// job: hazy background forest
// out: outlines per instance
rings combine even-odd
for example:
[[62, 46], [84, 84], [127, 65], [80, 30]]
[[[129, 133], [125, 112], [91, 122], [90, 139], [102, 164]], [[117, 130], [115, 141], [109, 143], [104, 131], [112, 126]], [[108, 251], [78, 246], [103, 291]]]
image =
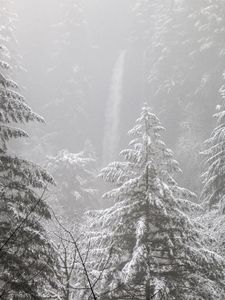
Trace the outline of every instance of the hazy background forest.
[[24, 94], [31, 107], [45, 118], [47, 125], [32, 129], [32, 143], [28, 151], [29, 155], [40, 162], [49, 154], [53, 155], [61, 149], [67, 149], [72, 152], [77, 152], [83, 149], [85, 140], [89, 139], [96, 149], [99, 165], [103, 165], [114, 159], [127, 142], [127, 132], [136, 118], [144, 102], [148, 102], [160, 118], [167, 131], [165, 138], [169, 146], [174, 150], [185, 175], [180, 179], [182, 184], [197, 192], [201, 189], [200, 173], [199, 154], [202, 143], [208, 136], [214, 125], [212, 116], [219, 101], [218, 91], [221, 85], [224, 66], [224, 25], [223, 12], [217, 4], [209, 11], [207, 2], [197, 1], [155, 1], [154, 4], [130, 0], [100, 1], [96, 0], [88, 1], [39, 1], [21, 0], [14, 3], [13, 9], [18, 16], [15, 35], [18, 41], [17, 51], [20, 56], [24, 70], [17, 74], [19, 81], [25, 89]]

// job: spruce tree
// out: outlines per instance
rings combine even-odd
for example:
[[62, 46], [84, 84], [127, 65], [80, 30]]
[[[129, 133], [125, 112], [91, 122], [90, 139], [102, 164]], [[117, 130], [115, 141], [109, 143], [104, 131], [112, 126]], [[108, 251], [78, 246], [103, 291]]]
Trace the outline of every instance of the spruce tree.
[[12, 19], [7, 9], [7, 1], [1, 1], [1, 9], [0, 14], [5, 17], [0, 20], [4, 22], [0, 26], [0, 188], [1, 198], [0, 205], [1, 209], [0, 218], [0, 283], [0, 297], [3, 299], [20, 299], [24, 298], [35, 299], [41, 299], [45, 291], [45, 286], [49, 285], [54, 286], [55, 262], [55, 257], [53, 249], [46, 236], [44, 228], [40, 220], [50, 218], [50, 214], [49, 209], [44, 199], [47, 185], [53, 183], [53, 179], [45, 170], [31, 162], [16, 156], [9, 146], [9, 142], [13, 140], [28, 137], [28, 134], [18, 126], [23, 127], [25, 123], [36, 121], [43, 123], [43, 118], [32, 111], [18, 91], [18, 86], [11, 78], [12, 71], [16, 68], [10, 64], [13, 60], [11, 59], [9, 46], [12, 42], [12, 36], [13, 24], [10, 23]]
[[[200, 225], [191, 221], [187, 214], [198, 209], [198, 205], [192, 203], [189, 199], [193, 194], [187, 190], [179, 187], [173, 178], [173, 174], [179, 170], [178, 163], [174, 160], [171, 150], [167, 149], [159, 134], [163, 129], [158, 119], [147, 106], [145, 106], [133, 129], [129, 133], [133, 138], [130, 144], [130, 148], [122, 151], [123, 161], [112, 163], [101, 172], [102, 177], [108, 182], [114, 184], [115, 187], [104, 195], [105, 199], [113, 200], [116, 204], [105, 210], [89, 212], [87, 224], [91, 224], [89, 232], [91, 247], [91, 258], [88, 266], [92, 269], [93, 283], [97, 276], [101, 276], [102, 280], [98, 286], [98, 290], [100, 299], [216, 299], [221, 299], [224, 288], [224, 278], [223, 274], [224, 262], [220, 256], [207, 249], [208, 239], [202, 232]], [[105, 256], [111, 251], [111, 258], [107, 267], [101, 266], [96, 267], [96, 258]]]
[[223, 181], [224, 183], [224, 137], [223, 139], [224, 131], [225, 101], [225, 86], [222, 86], [220, 90], [221, 98], [221, 102], [216, 106], [217, 111], [214, 115], [216, 122], [216, 126], [213, 131], [209, 139], [205, 143], [205, 149], [202, 153], [204, 157], [203, 168], [203, 172], [202, 176], [204, 185], [202, 191], [201, 196], [203, 207], [205, 207], [205, 212], [199, 218], [203, 225], [204, 224], [209, 235], [215, 238], [216, 242], [214, 245], [214, 249], [217, 249], [217, 252], [224, 257], [225, 249], [225, 240], [224, 227], [225, 223], [224, 204], [224, 195], [225, 191]]
[[204, 185], [201, 196], [202, 200], [206, 203], [209, 208], [211, 208], [216, 205], [220, 204], [221, 212], [224, 213], [224, 203], [225, 189], [224, 185], [225, 163], [225, 144], [224, 140], [225, 128], [225, 85], [220, 88], [221, 99], [221, 103], [216, 107], [218, 111], [213, 115], [216, 119], [217, 125], [213, 131], [209, 139], [205, 141], [206, 146], [206, 150], [201, 153], [205, 156], [204, 168], [205, 170], [202, 176]]

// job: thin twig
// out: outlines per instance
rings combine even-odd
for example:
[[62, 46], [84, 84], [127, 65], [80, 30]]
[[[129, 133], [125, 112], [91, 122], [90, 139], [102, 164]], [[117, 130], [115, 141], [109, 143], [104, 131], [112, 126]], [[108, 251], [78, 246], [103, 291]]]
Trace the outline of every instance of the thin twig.
[[83, 269], [84, 272], [88, 282], [89, 288], [94, 299], [95, 300], [97, 300], [97, 298], [94, 291], [89, 275], [87, 270], [86, 265], [84, 261], [80, 251], [77, 243], [74, 237], [70, 231], [64, 227], [64, 226], [58, 219], [53, 210], [52, 208], [53, 215], [59, 225], [71, 238], [73, 242], [77, 252], [82, 265]]

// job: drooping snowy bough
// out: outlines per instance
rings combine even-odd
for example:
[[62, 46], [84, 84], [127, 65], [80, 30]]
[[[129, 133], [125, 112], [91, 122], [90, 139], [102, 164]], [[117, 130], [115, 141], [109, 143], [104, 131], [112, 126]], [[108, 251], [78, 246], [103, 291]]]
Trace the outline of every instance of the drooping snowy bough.
[[[220, 88], [221, 100], [220, 105], [217, 105], [217, 113], [213, 115], [216, 118], [217, 124], [216, 128], [213, 131], [209, 139], [205, 142], [207, 149], [201, 153], [205, 156], [204, 167], [205, 171], [202, 175], [204, 185], [201, 196], [202, 200], [207, 204], [209, 208], [219, 204], [222, 212], [224, 213], [225, 191], [225, 85]], [[224, 73], [224, 79], [225, 77], [225, 71]]]
[[[111, 163], [101, 171], [101, 176], [108, 182], [113, 184], [114, 188], [105, 194], [104, 198], [113, 200], [115, 204], [108, 209], [97, 211], [90, 211], [87, 215], [87, 224], [89, 224], [89, 237], [92, 250], [89, 255], [89, 270], [92, 270], [92, 279], [95, 283], [97, 278], [101, 278], [95, 286], [100, 299], [221, 299], [224, 289], [224, 261], [219, 255], [207, 249], [207, 245], [210, 241], [203, 234], [200, 225], [191, 221], [190, 215], [199, 209], [199, 206], [190, 201], [196, 196], [186, 189], [181, 189], [173, 178], [174, 174], [180, 171], [178, 164], [174, 158], [171, 150], [167, 149], [165, 143], [160, 139], [160, 134], [163, 129], [158, 119], [151, 111], [149, 107], [145, 105], [134, 127], [129, 133], [132, 138], [130, 148], [122, 151], [123, 161]], [[108, 265], [96, 263], [97, 258], [102, 257], [103, 261], [111, 253]]]
[[12, 42], [13, 30], [13, 16], [8, 12], [7, 5], [9, 1], [2, 1], [0, 12], [0, 196], [0, 298], [5, 299], [15, 299], [42, 299], [45, 293], [47, 287], [55, 288], [55, 267], [56, 263], [55, 254], [51, 245], [46, 236], [44, 228], [39, 219], [50, 219], [50, 214], [49, 209], [44, 200], [47, 185], [53, 183], [52, 177], [43, 169], [39, 166], [29, 161], [18, 157], [11, 151], [8, 143], [14, 139], [19, 139], [29, 136], [23, 129], [17, 127], [19, 123], [21, 128], [25, 123], [34, 121], [43, 122], [43, 119], [39, 115], [35, 114], [25, 102], [23, 97], [18, 92], [18, 86], [11, 78], [13, 68], [10, 48], [9, 44]]

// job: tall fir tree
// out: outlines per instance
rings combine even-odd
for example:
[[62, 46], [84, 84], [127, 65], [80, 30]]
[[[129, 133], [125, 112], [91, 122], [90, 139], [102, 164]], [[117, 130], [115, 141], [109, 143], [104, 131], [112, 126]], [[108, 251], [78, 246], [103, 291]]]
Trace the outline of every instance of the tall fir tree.
[[[217, 252], [224, 257], [225, 251], [225, 239], [224, 228], [225, 222], [224, 197], [225, 193], [224, 184], [224, 148], [224, 140], [225, 126], [224, 122], [225, 112], [225, 85], [223, 85], [220, 90], [221, 99], [220, 103], [216, 107], [217, 112], [213, 115], [216, 120], [216, 125], [212, 132], [210, 137], [205, 142], [205, 150], [201, 152], [204, 158], [202, 172], [203, 186], [201, 196], [202, 203], [205, 210], [204, 214], [199, 216], [200, 222], [205, 225], [208, 234], [215, 238], [216, 242], [213, 249], [217, 249]], [[224, 80], [225, 78], [225, 74], [223, 74]]]
[[47, 238], [40, 219], [50, 219], [50, 214], [49, 209], [44, 199], [44, 192], [49, 184], [53, 184], [53, 179], [45, 170], [31, 162], [15, 156], [9, 147], [9, 142], [13, 140], [28, 137], [28, 134], [22, 129], [16, 126], [22, 126], [26, 123], [35, 121], [43, 123], [43, 118], [33, 112], [30, 107], [26, 104], [23, 97], [18, 93], [18, 86], [11, 78], [13, 66], [9, 64], [13, 61], [9, 47], [13, 42], [13, 19], [7, 8], [8, 2], [2, 0], [0, 14], [4, 18], [1, 18], [0, 31], [0, 188], [1, 198], [0, 205], [1, 209], [0, 218], [0, 230], [1, 234], [0, 243], [0, 297], [3, 299], [20, 299], [24, 298], [35, 299], [42, 299], [45, 290], [45, 286], [50, 285], [54, 288], [55, 261], [55, 255], [51, 244]]
[[[225, 193], [224, 183], [225, 161], [225, 144], [224, 140], [225, 132], [225, 85], [223, 85], [220, 90], [221, 98], [221, 103], [216, 107], [217, 111], [214, 115], [216, 119], [217, 125], [213, 131], [209, 139], [205, 142], [207, 149], [201, 153], [205, 156], [204, 168], [204, 172], [202, 175], [204, 184], [201, 196], [203, 201], [211, 208], [216, 205], [220, 204], [220, 208], [222, 213], [224, 213]], [[225, 80], [225, 72], [223, 75]]]
[[[145, 106], [133, 129], [129, 133], [133, 139], [130, 143], [130, 148], [120, 152], [125, 161], [112, 163], [101, 172], [102, 177], [108, 182], [114, 184], [115, 188], [105, 194], [104, 198], [114, 200], [115, 204], [111, 207], [105, 210], [89, 212], [87, 222], [90, 226], [89, 232], [91, 247], [91, 258], [89, 264], [93, 271], [93, 281], [98, 274], [102, 279], [97, 288], [100, 299], [182, 299], [221, 299], [224, 291], [223, 259], [211, 250], [207, 250], [208, 240], [197, 223], [192, 222], [187, 212], [191, 213], [200, 208], [188, 199], [194, 196], [191, 192], [178, 186], [172, 175], [179, 170], [178, 164], [174, 159], [172, 153], [160, 138], [160, 134], [163, 129], [158, 119], [147, 106]], [[111, 251], [112, 253], [108, 267], [104, 270], [103, 266], [96, 267], [95, 261], [97, 257], [106, 255]]]

